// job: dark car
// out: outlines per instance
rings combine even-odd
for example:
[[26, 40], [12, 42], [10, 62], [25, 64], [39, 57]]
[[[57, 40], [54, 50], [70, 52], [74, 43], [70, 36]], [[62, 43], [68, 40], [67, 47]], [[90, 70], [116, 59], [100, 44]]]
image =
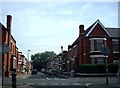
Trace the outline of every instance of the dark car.
[[36, 69], [32, 69], [31, 75], [32, 74], [37, 74], [37, 70]]
[[49, 72], [50, 75], [57, 75], [58, 73], [56, 69], [50, 69]]

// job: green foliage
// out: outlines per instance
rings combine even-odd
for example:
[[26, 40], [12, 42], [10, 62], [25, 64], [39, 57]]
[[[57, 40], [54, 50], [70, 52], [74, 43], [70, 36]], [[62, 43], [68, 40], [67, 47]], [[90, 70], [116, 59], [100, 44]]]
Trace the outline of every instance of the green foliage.
[[51, 52], [47, 51], [44, 51], [46, 52], [38, 53], [37, 53], [31, 56], [31, 60], [33, 60], [31, 62], [33, 66], [33, 68], [38, 70], [39, 72], [42, 68], [46, 68], [46, 65], [49, 60], [53, 59], [56, 55], [57, 54], [52, 51]]
[[118, 64], [109, 64], [108, 67], [108, 72], [111, 73], [117, 73], [118, 71]]
[[[105, 73], [106, 71], [106, 65], [104, 64], [82, 64], [81, 66], [80, 64], [79, 71], [81, 73]], [[118, 69], [118, 65], [116, 64], [110, 64], [109, 63], [108, 68], [109, 73], [117, 73]]]

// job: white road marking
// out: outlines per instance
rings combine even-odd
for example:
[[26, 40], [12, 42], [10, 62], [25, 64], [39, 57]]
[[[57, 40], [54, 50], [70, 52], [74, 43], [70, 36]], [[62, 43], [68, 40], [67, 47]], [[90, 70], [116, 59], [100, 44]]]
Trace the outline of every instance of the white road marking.
[[27, 85], [35, 85], [35, 83], [27, 83]]
[[49, 83], [49, 85], [58, 85], [58, 83]]
[[83, 85], [80, 83], [73, 83], [73, 85]]
[[47, 80], [45, 79], [39, 79], [42, 80]]
[[71, 83], [63, 83], [60, 85], [71, 85]]
[[86, 86], [88, 86], [93, 83], [87, 83]]
[[68, 80], [66, 79], [59, 79], [62, 80]]
[[49, 80], [49, 78], [45, 78], [48, 80]]
[[38, 85], [47, 85], [47, 83], [38, 83]]
[[58, 78], [54, 78], [54, 80], [61, 80]]

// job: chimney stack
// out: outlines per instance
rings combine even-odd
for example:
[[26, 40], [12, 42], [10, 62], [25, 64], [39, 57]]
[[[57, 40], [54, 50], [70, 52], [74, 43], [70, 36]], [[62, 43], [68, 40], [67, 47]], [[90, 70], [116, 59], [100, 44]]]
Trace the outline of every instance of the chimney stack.
[[11, 34], [11, 30], [12, 20], [12, 16], [11, 15], [7, 15], [7, 24], [8, 36], [8, 46], [10, 46], [10, 42]]
[[11, 15], [7, 15], [7, 28], [11, 34], [11, 28], [12, 20], [12, 16]]
[[79, 28], [79, 35], [81, 38], [84, 34], [84, 25], [80, 25]]

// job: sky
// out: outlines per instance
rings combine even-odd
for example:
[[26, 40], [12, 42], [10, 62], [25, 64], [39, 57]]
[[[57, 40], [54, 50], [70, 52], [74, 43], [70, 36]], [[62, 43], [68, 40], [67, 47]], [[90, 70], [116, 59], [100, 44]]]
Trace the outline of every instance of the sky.
[[61, 52], [61, 46], [63, 46], [63, 49], [66, 50], [68, 49], [68, 45], [70, 45], [75, 41], [79, 34], [79, 25], [82, 24], [85, 26], [85, 30], [98, 19], [100, 20], [105, 27], [118, 27], [118, 2], [16, 2], [12, 1], [14, 2], [2, 2], [0, 7], [2, 7], [1, 11], [1, 15], [0, 22], [2, 22], [2, 24], [6, 26], [6, 15], [11, 15], [12, 17], [12, 34], [16, 41], [18, 49], [27, 57], [28, 51], [28, 50], [32, 50], [30, 52], [31, 55], [40, 52], [40, 53], [46, 51], [53, 51], [58, 54]]

